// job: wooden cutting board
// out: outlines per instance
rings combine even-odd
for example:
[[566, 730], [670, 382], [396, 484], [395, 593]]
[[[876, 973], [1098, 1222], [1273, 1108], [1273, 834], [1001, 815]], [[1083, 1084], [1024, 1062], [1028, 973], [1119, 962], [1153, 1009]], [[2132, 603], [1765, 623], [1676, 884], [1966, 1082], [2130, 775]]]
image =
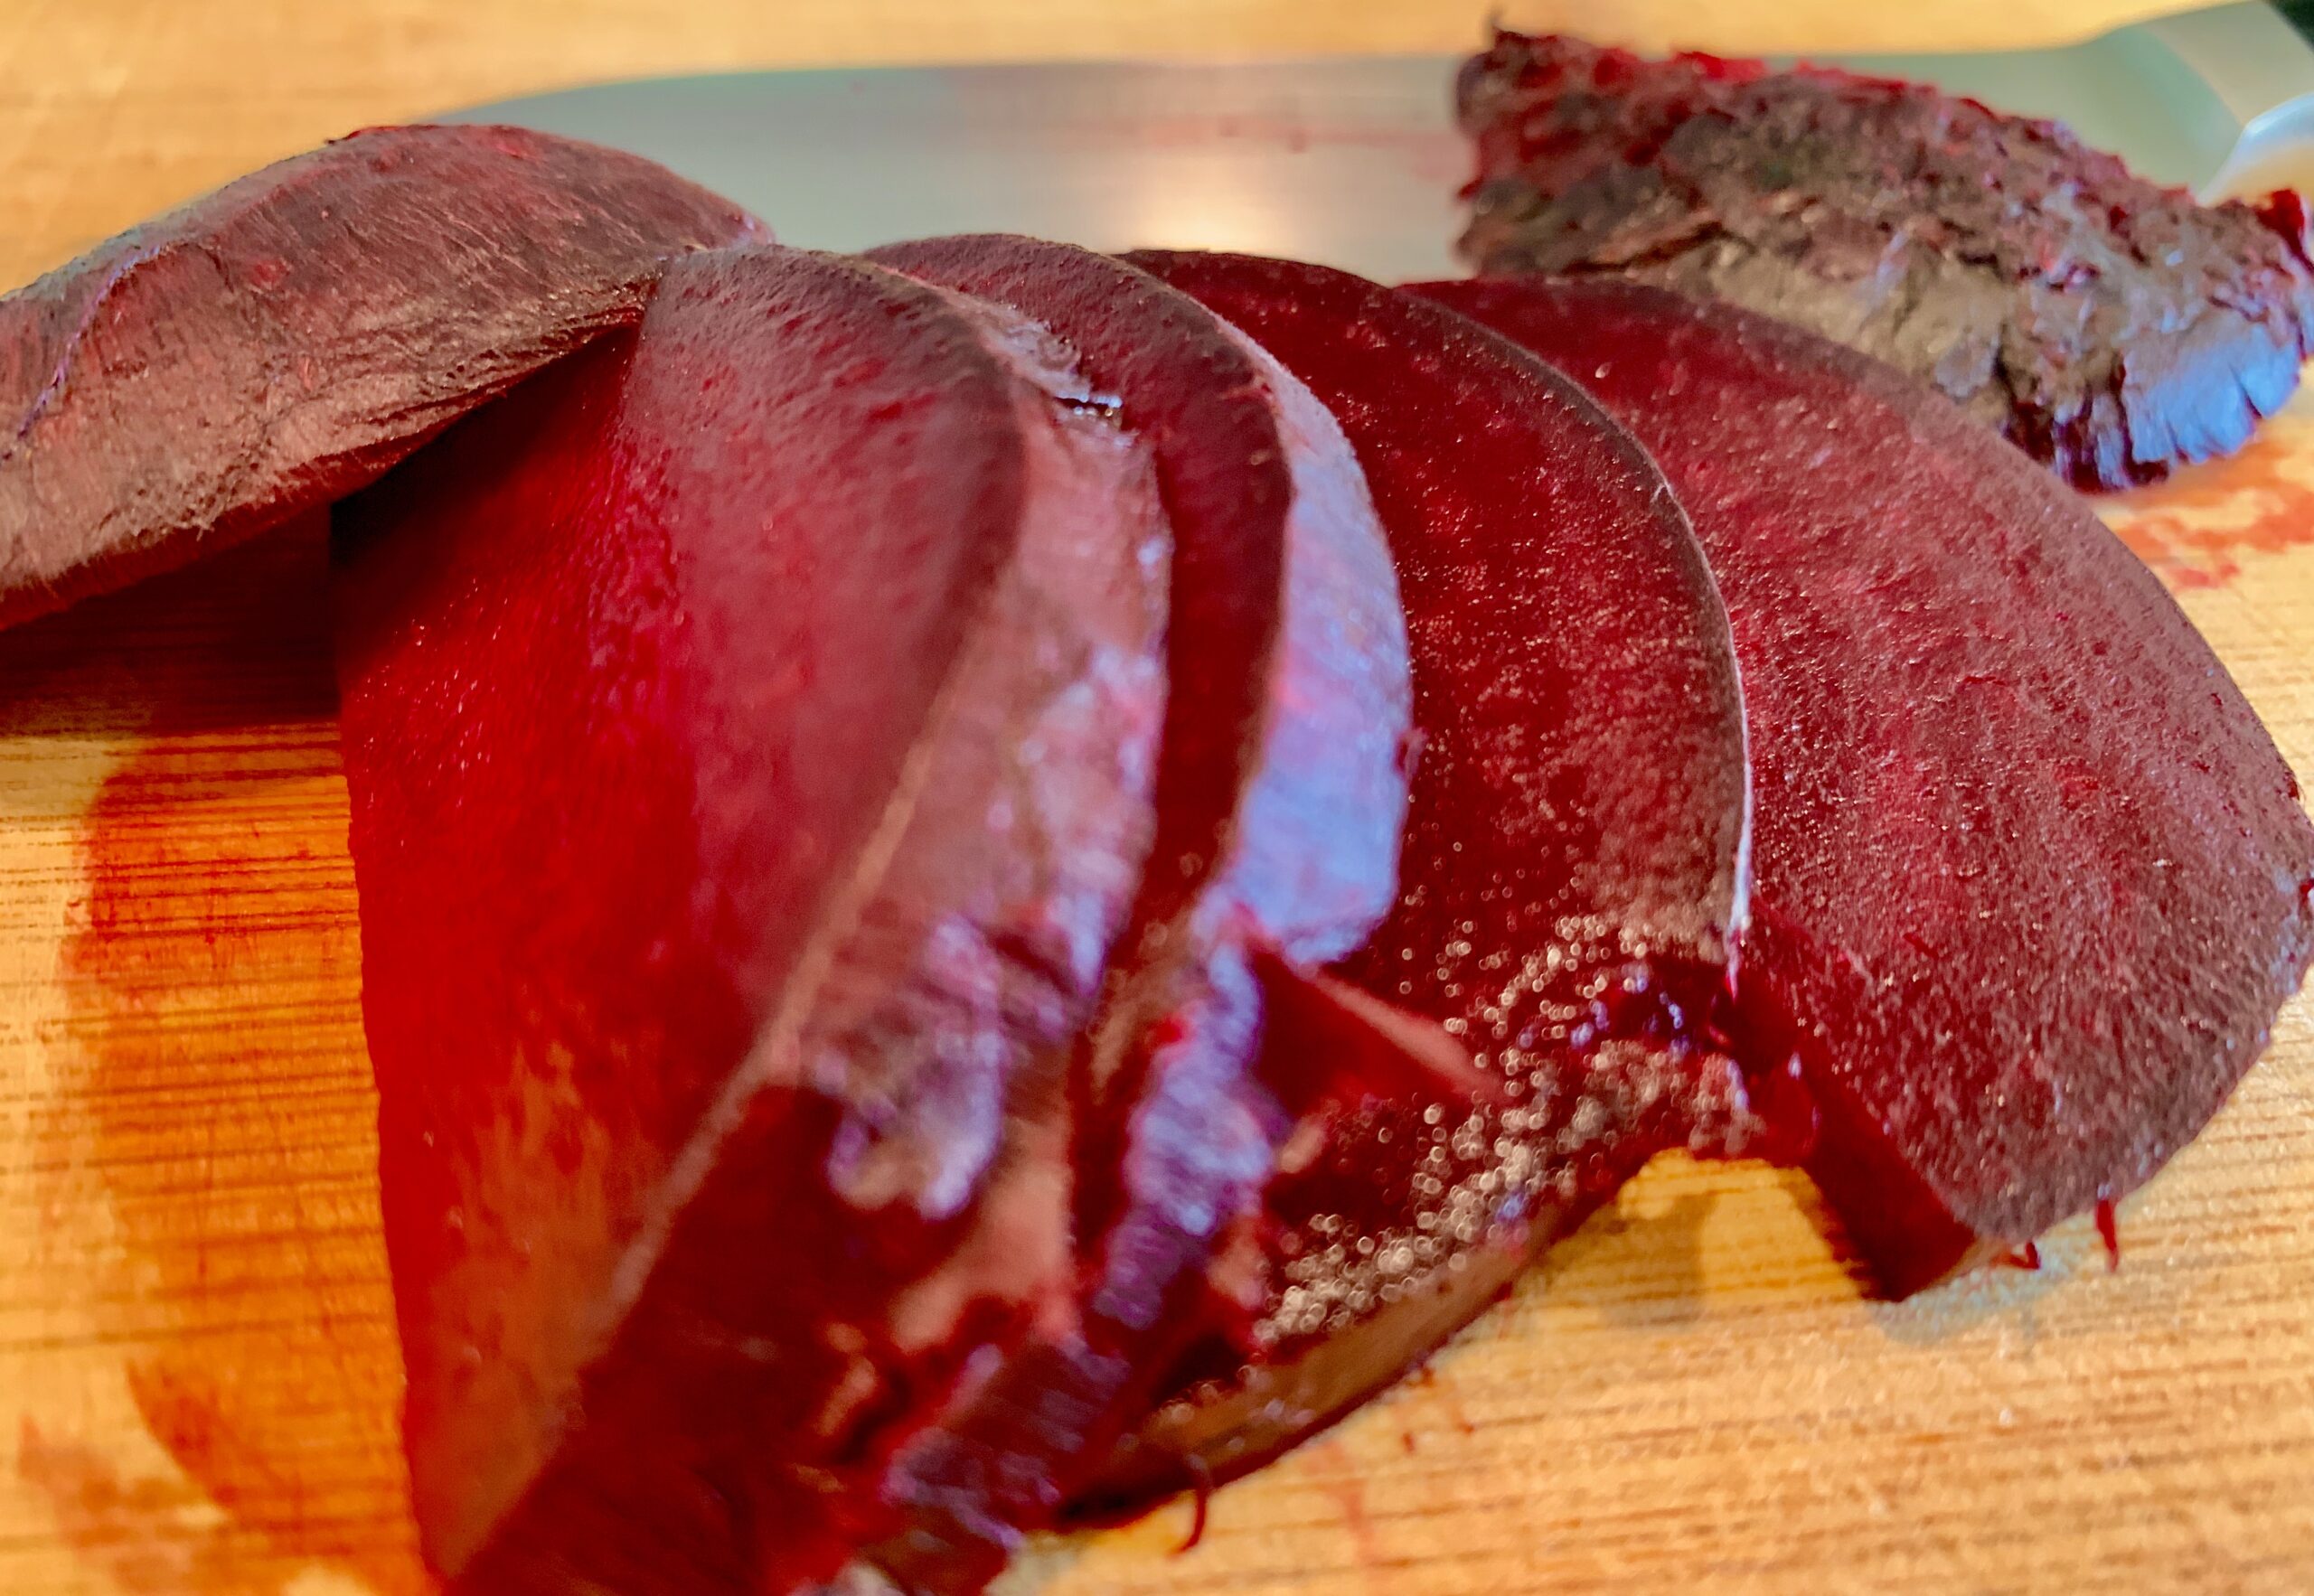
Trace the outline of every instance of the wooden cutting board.
[[[2048, 1238], [2041, 1272], [1996, 1271], [1893, 1308], [1860, 1297], [1802, 1179], [1757, 1169], [1657, 1166], [1421, 1377], [1320, 1443], [1217, 1497], [1204, 1544], [1180, 1556], [1188, 1512], [1046, 1550], [1014, 1580], [1014, 1596], [1209, 1591], [1400, 1596], [1660, 1589], [2314, 1590], [2314, 1009], [2286, 1012], [2273, 1051], [2209, 1131], [2121, 1214], [2118, 1273], [2086, 1223]], [[376, 1212], [372, 1096], [358, 1017], [359, 949], [332, 703], [323, 535], [313, 526], [0, 640], [0, 1591], [29, 1596], [420, 1592], [396, 1431], [400, 1372]], [[153, 206], [343, 127], [588, 74], [773, 59], [761, 8], [711, 2], [662, 30], [655, 7], [596, 0], [554, 47], [535, 9], [486, 0], [263, 10], [268, 26], [216, 38], [186, 22], [201, 8], [35, 1], [0, 20], [0, 262], [13, 280]], [[2246, 455], [2113, 509], [2113, 520], [2179, 593], [2300, 769], [2314, 773], [2314, 404], [2301, 404]], [[1308, 6], [1206, 5], [1058, 41], [1053, 53], [1124, 46], [1290, 48], [1316, 42], [1448, 48], [1471, 36], [1472, 17], [1371, 3], [1322, 42]], [[1024, 55], [1072, 25], [1025, 0], [1006, 0], [965, 27], [947, 7], [924, 50]], [[900, 5], [845, 33], [831, 9], [803, 30], [825, 53], [858, 60], [912, 19]], [[2149, 6], [1952, 4], [1929, 10], [1984, 29]], [[1764, 5], [1716, 8], [1717, 42], [1773, 44], [1788, 21]], [[1646, 35], [1664, 5], [1584, 7], [1590, 25]], [[240, 85], [310, 66], [313, 94], [245, 97]], [[1843, 43], [1922, 43], [1862, 33], [1849, 6]]]
[[[0, 640], [0, 1591], [31, 1593], [419, 1592], [396, 1432], [400, 1375], [375, 1201], [372, 1100], [358, 1013], [358, 944], [327, 646], [325, 546], [312, 525]], [[2303, 1004], [2285, 1014], [2276, 1047], [2215, 1126], [2122, 1213], [2118, 1273], [2085, 1223], [2048, 1238], [2041, 1272], [1993, 1271], [1895, 1308], [1859, 1296], [1802, 1179], [1759, 1169], [1658, 1166], [1421, 1377], [1326, 1440], [1216, 1499], [1203, 1545], [1177, 1557], [1187, 1512], [1049, 1550], [1015, 1592], [1463, 1592], [1882, 1585], [1958, 1589], [2314, 1589], [2314, 1027]], [[2300, 768], [2314, 770], [2314, 402], [2277, 422], [2250, 454], [2116, 509], [2115, 520], [2179, 592]]]

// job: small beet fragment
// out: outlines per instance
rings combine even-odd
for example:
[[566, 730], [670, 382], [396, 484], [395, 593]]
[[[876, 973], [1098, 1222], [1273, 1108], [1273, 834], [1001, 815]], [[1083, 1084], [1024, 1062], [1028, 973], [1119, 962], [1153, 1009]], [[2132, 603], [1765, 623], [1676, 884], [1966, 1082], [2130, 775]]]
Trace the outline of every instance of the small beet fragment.
[[1741, 948], [1743, 1002], [1763, 1066], [1797, 1054], [1817, 1144], [1804, 1160], [1886, 1291], [1899, 1296], [2016, 1246], [2146, 1180], [2215, 1113], [2254, 1060], [2313, 953], [2314, 836], [2290, 770], [2222, 666], [2153, 576], [2069, 492], [1937, 394], [1851, 351], [1770, 319], [1633, 284], [1521, 279], [1428, 285], [1416, 290], [1483, 320], [1573, 373], [1647, 443], [1685, 502], [1729, 607], [1749, 715], [1755, 799], [1753, 917]]
[[0, 302], [0, 624], [9, 624], [179, 564], [332, 501], [373, 479], [451, 421], [607, 330], [637, 319], [663, 258], [765, 236], [760, 224], [727, 202], [637, 156], [510, 127], [417, 127], [372, 128], [267, 168], [120, 235]]
[[1070, 347], [1086, 379], [1150, 451], [1172, 535], [1166, 724], [1156, 774], [1157, 843], [1076, 1078], [1077, 1216], [1092, 1245], [1076, 1319], [1009, 1350], [1004, 1369], [901, 1452], [890, 1489], [907, 1507], [907, 1529], [870, 1554], [918, 1591], [974, 1591], [998, 1571], [1025, 1529], [1043, 1525], [1147, 1405], [1154, 1380], [1209, 1315], [1209, 1267], [1257, 1205], [1282, 1137], [1306, 1104], [1281, 1103], [1246, 1073], [1264, 1029], [1264, 987], [1294, 983], [1290, 961], [1329, 958], [1358, 944], [1389, 906], [1406, 796], [1397, 753], [1408, 726], [1406, 645], [1394, 572], [1355, 458], [1329, 415], [1293, 377], [1199, 303], [1128, 265], [1061, 243], [978, 235], [892, 246], [871, 253], [878, 262], [1034, 317]]
[[1162, 678], [1164, 527], [1144, 453], [1099, 415], [1034, 326], [868, 267], [784, 249], [701, 253], [672, 265], [641, 323], [484, 410], [349, 506], [340, 653], [370, 1038], [380, 1082], [383, 1206], [409, 1379], [407, 1436], [426, 1551], [464, 1590], [501, 1594], [605, 1588], [636, 1596], [791, 1590], [829, 1577], [889, 1526], [884, 1460], [1033, 1322], [1074, 1310], [1064, 1073], [1146, 862]]
[[[1396, 1096], [1338, 1117], [1322, 1150], [1274, 1181], [1265, 1203], [1268, 1290], [1245, 1347], [1211, 1336], [1186, 1358], [1174, 1395], [1111, 1465], [1088, 1505], [1115, 1508], [1177, 1487], [1188, 1464], [1229, 1478], [1273, 1456], [1394, 1380], [1489, 1303], [1525, 1262], [1716, 1103], [1732, 1112], [1730, 1073], [1697, 1042], [1726, 982], [1729, 939], [1743, 913], [1747, 784], [1741, 700], [1726, 619], [1693, 535], [1646, 455], [1594, 404], [1541, 362], [1468, 320], [1334, 270], [1246, 257], [1148, 252], [1128, 258], [1196, 296], [1258, 341], [1335, 413], [1358, 454], [1388, 536], [1407, 613], [1419, 737], [1398, 900], [1376, 936], [1333, 968], [1342, 986], [1447, 1028], [1503, 1086], [1505, 1103], [1475, 1108]], [[1307, 1067], [1312, 1021], [1268, 1037], [1274, 1070]]]
[[1461, 248], [1482, 272], [1611, 275], [1741, 305], [1848, 343], [1924, 380], [2082, 488], [2117, 488], [2159, 479], [2174, 465], [2231, 453], [2290, 398], [2314, 343], [2314, 285], [2297, 196], [2210, 205], [2143, 180], [2055, 124], [2004, 115], [1918, 84], [1689, 54], [1656, 61], [1566, 37], [1498, 33], [1491, 48], [1466, 63], [1457, 87], [1460, 118], [1477, 148], [1472, 218]]

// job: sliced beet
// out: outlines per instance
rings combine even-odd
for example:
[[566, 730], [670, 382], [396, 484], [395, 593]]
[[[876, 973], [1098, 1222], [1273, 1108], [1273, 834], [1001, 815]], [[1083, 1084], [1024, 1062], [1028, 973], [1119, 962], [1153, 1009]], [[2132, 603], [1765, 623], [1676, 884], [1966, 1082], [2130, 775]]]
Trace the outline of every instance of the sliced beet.
[[663, 258], [764, 236], [747, 213], [647, 160], [513, 127], [419, 127], [373, 128], [272, 165], [116, 238], [0, 302], [0, 625], [14, 623], [177, 564], [326, 502], [372, 479], [448, 423], [607, 330], [635, 321]]
[[1034, 1334], [956, 1411], [903, 1450], [891, 1490], [908, 1524], [872, 1554], [916, 1591], [976, 1591], [1001, 1568], [1024, 1528], [1044, 1524], [1154, 1394], [1152, 1383], [1210, 1314], [1209, 1272], [1228, 1236], [1252, 1215], [1295, 1110], [1247, 1075], [1265, 1022], [1249, 955], [1323, 960], [1358, 945], [1390, 906], [1406, 798], [1401, 751], [1408, 718], [1405, 634], [1389, 555], [1354, 456], [1330, 416], [1295, 379], [1196, 301], [1127, 265], [1064, 244], [981, 235], [887, 247], [870, 257], [918, 277], [1002, 303], [1051, 328], [1152, 455], [1174, 540], [1167, 658], [1171, 687], [1157, 777], [1157, 840], [1102, 1010], [1079, 1062], [1076, 1144], [1079, 1221], [1095, 1238], [1076, 1319]]
[[1743, 305], [1848, 343], [1925, 380], [2080, 486], [2108, 489], [2159, 478], [2173, 465], [2233, 452], [2290, 396], [2314, 341], [2314, 277], [2296, 197], [2209, 206], [2142, 179], [2055, 124], [2008, 116], [1918, 84], [1690, 54], [1657, 61], [1569, 38], [1501, 33], [1459, 80], [1460, 119], [1478, 148], [1472, 217], [1462, 249], [1482, 271], [1608, 274]]
[[[1742, 707], [1726, 620], [1692, 533], [1646, 455], [1581, 393], [1537, 360], [1468, 320], [1326, 268], [1224, 255], [1141, 253], [1128, 258], [1199, 299], [1258, 341], [1334, 412], [1358, 454], [1391, 543], [1408, 617], [1418, 748], [1398, 902], [1378, 934], [1335, 969], [1353, 990], [1447, 1027], [1506, 1084], [1507, 1104], [1476, 1111], [1400, 1101], [1343, 1118], [1319, 1155], [1273, 1184], [1263, 1237], [1271, 1284], [1247, 1357], [1218, 1337], [1191, 1350], [1178, 1390], [1089, 1493], [1096, 1506], [1135, 1503], [1200, 1473], [1223, 1478], [1254, 1466], [1375, 1393], [1491, 1302], [1523, 1263], [1649, 1156], [1728, 1101], [1729, 1072], [1694, 1044], [1726, 980], [1728, 939], [1744, 906], [1746, 782]], [[1291, 1071], [1306, 1022], [1272, 1038], [1275, 1071]]]
[[884, 1523], [882, 1460], [1039, 1317], [1073, 1310], [1064, 1073], [1146, 861], [1162, 690], [1164, 527], [1144, 453], [1096, 412], [1033, 326], [870, 267], [770, 249], [697, 255], [673, 265], [641, 323], [475, 417], [349, 507], [341, 664], [370, 1040], [380, 1080], [382, 1198], [410, 1385], [407, 1440], [427, 1554], [466, 1591], [755, 1593], [825, 1578]]
[[2155, 578], [2061, 485], [1938, 395], [1833, 343], [1751, 314], [1626, 284], [1499, 281], [1425, 286], [1418, 291], [1475, 315], [1572, 371], [1651, 448], [1685, 502], [1728, 603], [1748, 705], [1756, 805], [1752, 925], [1742, 944], [1742, 991], [1773, 1065], [1792, 1049], [1821, 1124], [1808, 1166], [1887, 1291], [1904, 1294], [2140, 1185], [2203, 1126], [2253, 1060], [2309, 962], [2314, 838], [2290, 773], [2224, 669]]

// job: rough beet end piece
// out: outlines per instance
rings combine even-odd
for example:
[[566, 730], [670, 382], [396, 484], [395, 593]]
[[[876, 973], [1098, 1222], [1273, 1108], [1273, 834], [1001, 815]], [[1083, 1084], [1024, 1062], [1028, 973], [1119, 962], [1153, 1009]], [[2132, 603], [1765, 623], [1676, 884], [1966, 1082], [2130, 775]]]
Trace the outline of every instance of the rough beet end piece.
[[1472, 220], [1462, 249], [1483, 271], [1611, 275], [1738, 304], [1848, 343], [1922, 378], [2082, 488], [2115, 488], [2161, 478], [2173, 465], [2231, 453], [2295, 390], [2302, 359], [2314, 350], [2314, 274], [2289, 207], [2198, 204], [2189, 194], [2148, 183], [2054, 124], [2009, 117], [1916, 84], [1692, 55], [1654, 61], [1565, 37], [1503, 33], [1463, 69], [1459, 115], [1478, 152]]
[[[1593, 403], [1541, 362], [1467, 319], [1329, 268], [1232, 256], [1147, 252], [1129, 258], [1198, 297], [1262, 343], [1333, 411], [1358, 453], [1392, 547], [1408, 619], [1418, 739], [1398, 903], [1373, 939], [1334, 968], [1352, 988], [1447, 1028], [1517, 1094], [1496, 1109], [1392, 1102], [1340, 1118], [1324, 1148], [1272, 1185], [1262, 1237], [1270, 1287], [1246, 1350], [1212, 1337], [1186, 1357], [1174, 1394], [1092, 1493], [1109, 1507], [1181, 1486], [1185, 1459], [1218, 1477], [1252, 1468], [1378, 1391], [1483, 1308], [1536, 1250], [1576, 1221], [1651, 1153], [1731, 1100], [1730, 1071], [1693, 1042], [1726, 983], [1728, 941], [1743, 913], [1747, 787], [1742, 707], [1726, 618], [1691, 530], [1646, 455]], [[1299, 1026], [1271, 1039], [1286, 1055], [1302, 1046]]]
[[2223, 668], [2154, 577], [2072, 494], [1940, 397], [1876, 361], [1766, 318], [1632, 285], [1520, 281], [1428, 285], [1417, 290], [1489, 323], [1579, 378], [1652, 449], [1693, 518], [1732, 617], [1749, 715], [1755, 800], [1752, 928], [1742, 944], [1741, 988], [1770, 1069], [1794, 1050], [1822, 1122], [1809, 1167], [1889, 1292], [1903, 1295], [2142, 1183], [2202, 1127], [2254, 1059], [2314, 947], [2314, 837], [2290, 771]]
[[373, 128], [270, 166], [133, 230], [0, 301], [0, 624], [11, 624], [189, 560], [370, 482], [447, 423], [609, 328], [634, 323], [663, 258], [766, 236], [745, 212], [644, 159], [511, 127], [419, 127]]
[[1076, 1319], [1010, 1349], [1002, 1371], [901, 1452], [890, 1490], [908, 1507], [908, 1528], [870, 1554], [919, 1591], [977, 1591], [1001, 1566], [1024, 1529], [1044, 1524], [1148, 1404], [1156, 1378], [1213, 1314], [1211, 1272], [1254, 1211], [1295, 1112], [1248, 1072], [1266, 1022], [1255, 963], [1333, 956], [1360, 943], [1391, 903], [1406, 790], [1400, 753], [1409, 718], [1405, 632], [1390, 558], [1355, 457], [1329, 415], [1290, 373], [1196, 301], [1129, 266], [1065, 244], [978, 235], [886, 247], [871, 259], [1033, 316], [1070, 347], [1085, 377], [1151, 453], [1173, 537], [1167, 662], [1171, 690], [1157, 773], [1157, 844], [1077, 1077], [1077, 1212], [1089, 1258]]
[[671, 266], [642, 323], [484, 410], [348, 507], [341, 669], [389, 1246], [410, 1380], [407, 1442], [428, 1554], [473, 1591], [756, 1592], [823, 1579], [889, 1528], [883, 1460], [1002, 1347], [1075, 1299], [1063, 1075], [1146, 861], [1162, 691], [1164, 527], [1143, 452], [1097, 414], [1033, 326], [861, 265], [765, 249], [699, 254]]

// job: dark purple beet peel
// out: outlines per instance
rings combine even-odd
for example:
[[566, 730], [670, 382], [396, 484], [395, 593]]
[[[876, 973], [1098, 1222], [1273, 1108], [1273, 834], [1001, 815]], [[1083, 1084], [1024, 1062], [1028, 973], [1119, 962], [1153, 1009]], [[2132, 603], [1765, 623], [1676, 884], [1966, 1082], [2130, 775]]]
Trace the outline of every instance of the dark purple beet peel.
[[[1108, 1509], [1256, 1465], [1378, 1391], [1483, 1308], [1545, 1243], [1574, 1224], [1651, 1153], [1735, 1110], [1727, 1065], [1700, 1043], [1726, 980], [1729, 939], [1743, 913], [1746, 781], [1741, 702], [1726, 621], [1691, 531], [1643, 451], [1555, 371], [1468, 320], [1328, 268], [1223, 255], [1145, 252], [1127, 258], [1194, 296], [1259, 342], [1333, 411], [1356, 450], [1389, 539], [1407, 612], [1419, 743], [1397, 905], [1376, 935], [1334, 967], [1350, 989], [1447, 1028], [1505, 1087], [1505, 1102], [1472, 1111], [1404, 1098], [1338, 1119], [1320, 1152], [1271, 1185], [1264, 1235], [1268, 1289], [1249, 1347], [1211, 1336], [1184, 1361], [1171, 1399], [1114, 1460], [1086, 1505]], [[1271, 1039], [1274, 1072], [1303, 1070], [1314, 1022]]]
[[661, 260], [683, 252], [765, 238], [761, 225], [735, 207], [644, 159], [513, 127], [417, 127], [372, 128], [272, 165], [121, 235], [0, 301], [0, 624], [10, 624], [188, 560], [328, 502], [372, 480], [447, 425], [533, 371], [640, 315]]
[[970, 1396], [989, 1357], [1075, 1304], [1066, 1072], [1147, 859], [1162, 690], [1164, 521], [1144, 453], [1102, 415], [1033, 325], [871, 268], [790, 250], [701, 253], [672, 265], [639, 324], [488, 408], [349, 506], [340, 646], [368, 1032], [380, 1084], [383, 1210], [409, 1381], [406, 1432], [425, 1551], [459, 1589], [495, 1596], [598, 1588], [636, 1596], [785, 1591], [825, 1578], [899, 1526], [886, 1488], [895, 1451]]
[[1651, 448], [1684, 502], [1728, 605], [1748, 709], [1755, 802], [1752, 925], [1742, 944], [1741, 992], [1763, 1067], [1794, 1054], [1820, 1123], [1807, 1165], [1887, 1291], [1903, 1295], [2131, 1191], [2201, 1129], [2254, 1060], [2314, 949], [2314, 837], [2290, 773], [2225, 670], [2153, 576], [2063, 486], [1942, 398], [1848, 350], [1763, 317], [1629, 284], [1519, 280], [1425, 285], [1417, 292], [1483, 320], [1574, 374]]
[[1498, 33], [1491, 48], [1466, 63], [1457, 86], [1460, 117], [1478, 153], [1464, 253], [1482, 272], [1608, 275], [1742, 305], [1841, 341], [1913, 373], [2083, 488], [2115, 488], [2158, 479], [2176, 465], [2234, 452], [2290, 396], [2314, 341], [2314, 268], [2308, 259], [2304, 204], [2293, 195], [2210, 205], [2142, 179], [2055, 124], [2005, 115], [1923, 85], [1696, 55], [1653, 61], [1566, 37]]

